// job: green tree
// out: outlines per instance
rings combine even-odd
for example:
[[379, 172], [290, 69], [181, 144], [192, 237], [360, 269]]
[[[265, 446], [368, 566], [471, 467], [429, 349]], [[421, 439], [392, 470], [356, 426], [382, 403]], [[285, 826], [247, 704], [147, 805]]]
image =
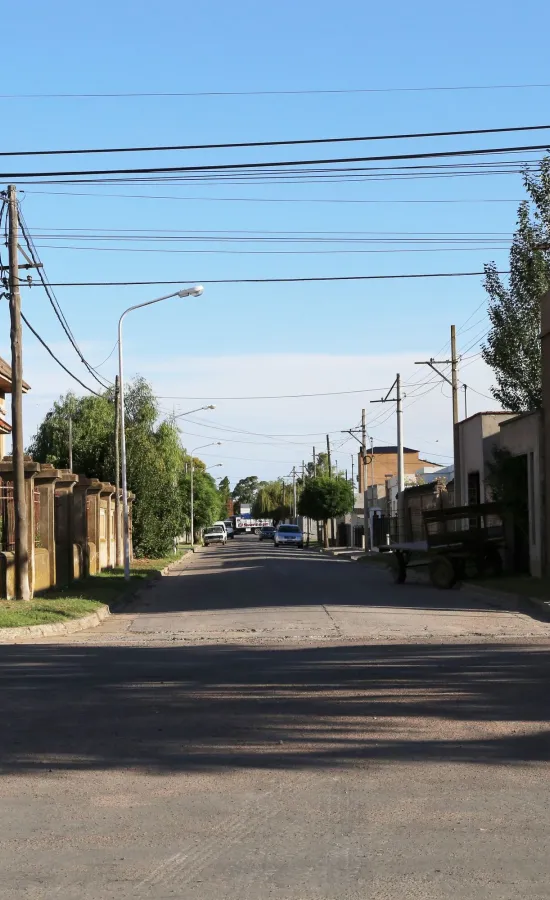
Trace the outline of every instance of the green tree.
[[489, 316], [491, 327], [482, 354], [485, 361], [493, 370], [497, 383], [490, 392], [504, 408], [513, 412], [527, 411], [539, 408], [542, 402], [540, 332], [540, 297], [550, 288], [550, 252], [538, 249], [537, 245], [548, 243], [550, 236], [550, 156], [541, 161], [537, 174], [524, 173], [524, 183], [530, 199], [521, 203], [518, 212], [518, 223], [510, 253], [510, 273], [508, 287], [503, 283], [493, 262], [485, 266], [485, 288], [489, 296]]
[[313, 462], [306, 463], [306, 472], [311, 478], [315, 474], [319, 477], [324, 475], [328, 475], [328, 454], [325, 452], [316, 453], [316, 464], [314, 468]]
[[260, 483], [257, 476], [248, 476], [238, 481], [232, 493], [232, 498], [240, 505], [241, 503], [248, 504], [252, 504], [257, 490]]
[[283, 486], [282, 480], [277, 480], [262, 483], [257, 492], [252, 507], [252, 513], [255, 518], [268, 518], [273, 519], [276, 523], [282, 521], [290, 516], [290, 505], [289, 501], [292, 494], [292, 489], [289, 485]]
[[354, 506], [354, 493], [352, 484], [341, 477], [331, 478], [327, 475], [307, 480], [300, 497], [298, 508], [301, 515], [324, 523], [325, 546], [328, 546], [328, 534], [327, 523], [329, 519], [340, 516], [352, 511]]
[[230, 481], [226, 475], [220, 482], [218, 488], [220, 503], [220, 518], [224, 519], [231, 514], [232, 504]]
[[[172, 549], [174, 536], [181, 532], [181, 495], [177, 484], [185, 461], [177, 429], [170, 421], [158, 424], [158, 406], [150, 385], [142, 378], [137, 378], [127, 386], [125, 409], [128, 489], [136, 495], [133, 507], [133, 545], [136, 556], [160, 557], [168, 554]], [[114, 410], [112, 392], [108, 391], [100, 397], [77, 397], [70, 393], [55, 403], [40, 426], [29, 447], [29, 452], [37, 462], [50, 462], [58, 467], [66, 467], [68, 463], [68, 417], [70, 412], [73, 422], [73, 467], [76, 472], [108, 482], [114, 482]]]
[[[193, 514], [195, 535], [220, 517], [220, 496], [214, 478], [205, 471], [204, 462], [199, 466], [195, 465], [193, 479], [193, 503], [194, 507]], [[190, 514], [191, 480], [189, 465], [187, 471], [183, 470], [180, 475], [179, 484], [179, 533], [187, 530], [190, 526]]]

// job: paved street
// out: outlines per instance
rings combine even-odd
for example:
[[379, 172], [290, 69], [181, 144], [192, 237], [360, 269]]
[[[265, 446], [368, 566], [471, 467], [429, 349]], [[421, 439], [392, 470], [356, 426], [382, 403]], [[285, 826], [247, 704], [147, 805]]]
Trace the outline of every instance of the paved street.
[[145, 592], [135, 605], [95, 630], [69, 638], [0, 647], [1, 674], [0, 898], [181, 898], [185, 900], [448, 900], [536, 900], [548, 897], [548, 861], [550, 857], [549, 738], [550, 626], [527, 615], [498, 609], [464, 591], [440, 592], [423, 583], [394, 586], [385, 571], [308, 552], [275, 550], [252, 539], [237, 539], [224, 549], [208, 549]]

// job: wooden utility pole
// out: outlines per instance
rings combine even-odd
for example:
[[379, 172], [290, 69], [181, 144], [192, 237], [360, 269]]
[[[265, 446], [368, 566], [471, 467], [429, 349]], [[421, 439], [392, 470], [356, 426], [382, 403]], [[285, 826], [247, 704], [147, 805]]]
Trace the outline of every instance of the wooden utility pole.
[[313, 477], [316, 478], [317, 474], [317, 473], [316, 450], [314, 445], [312, 449], [313, 451], [312, 457], [313, 467]]
[[[120, 484], [120, 416], [119, 393], [119, 375], [115, 376], [114, 401], [114, 440], [115, 470], [115, 541], [116, 563], [117, 567], [123, 566], [123, 554], [121, 525]], [[187, 475], [187, 462], [185, 465]]]
[[17, 600], [30, 600], [29, 571], [29, 556], [27, 506], [25, 492], [22, 395], [23, 384], [21, 313], [21, 301], [19, 287], [18, 262], [18, 210], [16, 186], [8, 185], [8, 210], [9, 232], [8, 248], [9, 260], [9, 293], [12, 382], [12, 435], [14, 530], [15, 596]]
[[326, 437], [327, 453], [328, 463], [327, 461], [328, 467], [328, 473], [329, 477], [332, 477], [332, 473], [331, 454], [329, 436], [327, 433]]

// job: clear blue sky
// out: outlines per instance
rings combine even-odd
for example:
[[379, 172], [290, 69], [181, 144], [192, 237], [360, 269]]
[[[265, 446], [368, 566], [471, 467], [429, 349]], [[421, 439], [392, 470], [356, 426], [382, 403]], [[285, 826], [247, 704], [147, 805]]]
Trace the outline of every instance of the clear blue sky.
[[[1, 94], [274, 90], [429, 87], [550, 82], [547, 43], [548, 10], [544, 2], [436, 4], [294, 3], [147, 3], [43, 4], [32, 0], [17, 12], [3, 10], [3, 34], [14, 38], [13, 50], [5, 43]], [[65, 250], [38, 236], [40, 229], [74, 228], [284, 231], [512, 232], [522, 188], [519, 175], [462, 178], [298, 185], [33, 186], [23, 198], [23, 210], [52, 281], [179, 279], [183, 282], [221, 278], [371, 274], [478, 270], [491, 258], [506, 268], [507, 251], [486, 248], [454, 252], [344, 253], [305, 254], [319, 246], [290, 245], [293, 254], [200, 253], [213, 245], [143, 244], [143, 248], [187, 249], [188, 253]], [[279, 353], [304, 356], [304, 374], [294, 376], [297, 389], [314, 390], [320, 375], [306, 360], [307, 353], [345, 357], [414, 356], [417, 351], [436, 353], [447, 339], [449, 323], [462, 324], [485, 298], [479, 278], [454, 280], [208, 287], [203, 300], [179, 309], [170, 302], [128, 320], [127, 345], [130, 369], [152, 378], [158, 390], [171, 395], [199, 394], [168, 361], [174, 358], [235, 356], [244, 374], [239, 387], [225, 381], [223, 368], [207, 392], [262, 393], [262, 363], [256, 359], [247, 369], [246, 356], [264, 353], [272, 377]], [[260, 140], [537, 124], [546, 122], [550, 88], [268, 96], [1, 100], [4, 125], [13, 114], [17, 127], [3, 130], [3, 149], [25, 149]], [[114, 344], [117, 315], [126, 306], [157, 295], [156, 287], [57, 290], [72, 329], [94, 363], [100, 362]], [[178, 165], [184, 154], [3, 160], [0, 168], [16, 170], [151, 164]], [[339, 147], [189, 152], [185, 162], [194, 163], [358, 154], [373, 145]], [[376, 154], [545, 142], [545, 132], [529, 134], [378, 143]], [[25, 308], [34, 325], [76, 372], [84, 373], [38, 288], [24, 294]], [[58, 381], [42, 383], [42, 371], [50, 370], [41, 351], [29, 340], [26, 373], [34, 388], [27, 419], [31, 430], [58, 389]], [[273, 414], [274, 430], [293, 433], [302, 417], [312, 431], [349, 426], [347, 406], [339, 423], [337, 408], [294, 411], [287, 421], [280, 403]], [[269, 430], [270, 412], [225, 405], [218, 421], [248, 430]], [[323, 200], [511, 200], [507, 203], [318, 203]], [[232, 478], [254, 469], [273, 476], [277, 467], [243, 462], [227, 465]], [[300, 199], [299, 203], [205, 201], [192, 197]], [[411, 412], [409, 433], [418, 445], [423, 430], [420, 401]], [[360, 372], [342, 382], [335, 360], [334, 390], [366, 386]], [[217, 245], [216, 250], [283, 250], [289, 245]], [[168, 195], [182, 200], [136, 199], [104, 196], [110, 194]], [[1, 352], [7, 356], [9, 334], [4, 313]], [[440, 440], [448, 449], [451, 431], [445, 421]], [[109, 379], [115, 374], [114, 355], [102, 370]], [[483, 326], [463, 334], [463, 349]], [[47, 190], [74, 192], [69, 196], [36, 193]], [[365, 397], [354, 400], [359, 416]], [[70, 384], [60, 375], [59, 390]]]

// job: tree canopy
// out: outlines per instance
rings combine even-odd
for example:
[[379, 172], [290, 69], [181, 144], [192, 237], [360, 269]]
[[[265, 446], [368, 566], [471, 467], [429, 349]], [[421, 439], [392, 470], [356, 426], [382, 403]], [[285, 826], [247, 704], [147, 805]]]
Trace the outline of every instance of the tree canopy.
[[504, 408], [514, 413], [540, 408], [542, 400], [540, 333], [540, 298], [550, 287], [550, 252], [537, 247], [548, 242], [550, 238], [550, 156], [542, 160], [537, 174], [525, 173], [523, 180], [530, 199], [521, 203], [518, 212], [518, 224], [510, 252], [510, 273], [508, 287], [503, 282], [493, 262], [485, 266], [485, 288], [489, 296], [489, 316], [491, 327], [485, 344], [482, 348], [483, 358], [495, 373], [496, 385], [490, 389], [494, 397]]
[[327, 475], [307, 480], [303, 488], [299, 501], [298, 508], [300, 514], [312, 519], [325, 522], [334, 517], [342, 516], [354, 509], [354, 491], [351, 483], [342, 478], [331, 478]]
[[260, 482], [257, 476], [247, 476], [237, 482], [232, 492], [232, 498], [239, 504], [252, 504], [260, 483]]
[[[125, 409], [128, 490], [135, 494], [133, 509], [133, 545], [136, 556], [160, 557], [172, 551], [174, 537], [182, 533], [189, 523], [190, 507], [189, 461], [181, 445], [178, 429], [172, 421], [160, 421], [158, 404], [150, 386], [144, 379], [138, 377], [126, 386]], [[78, 397], [70, 393], [56, 401], [39, 427], [27, 451], [37, 462], [49, 462], [58, 467], [68, 467], [68, 419], [72, 418], [73, 444], [73, 471], [111, 483], [115, 482], [114, 444], [114, 408], [112, 391], [107, 391], [103, 396]], [[220, 516], [221, 502], [214, 480], [204, 470], [204, 462], [196, 459], [194, 476], [195, 519], [198, 527], [203, 527]]]

